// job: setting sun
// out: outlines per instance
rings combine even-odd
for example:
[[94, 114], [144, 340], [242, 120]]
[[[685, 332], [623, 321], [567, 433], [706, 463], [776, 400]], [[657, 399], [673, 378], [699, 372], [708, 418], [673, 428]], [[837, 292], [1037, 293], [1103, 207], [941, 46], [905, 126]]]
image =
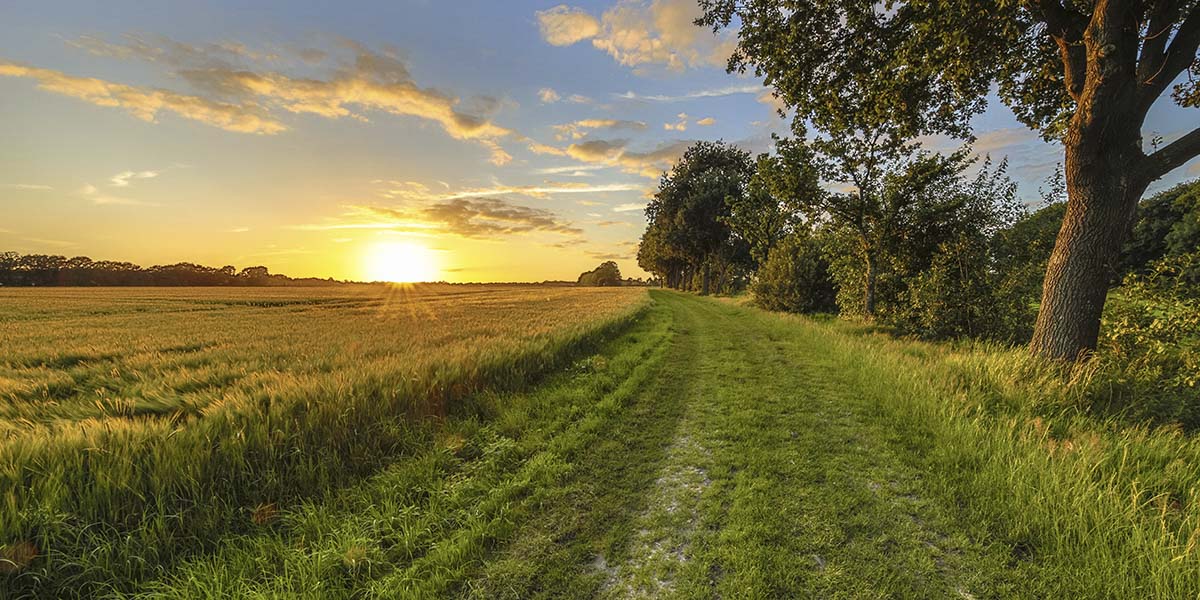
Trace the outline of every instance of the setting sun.
[[368, 280], [398, 283], [428, 282], [440, 279], [438, 262], [434, 252], [421, 245], [405, 242], [387, 242], [372, 246], [368, 251], [366, 259], [366, 272]]

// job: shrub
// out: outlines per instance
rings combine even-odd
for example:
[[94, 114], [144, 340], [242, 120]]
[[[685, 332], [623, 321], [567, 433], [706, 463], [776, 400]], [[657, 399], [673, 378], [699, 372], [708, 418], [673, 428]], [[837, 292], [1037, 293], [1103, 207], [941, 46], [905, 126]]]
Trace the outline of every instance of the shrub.
[[821, 245], [810, 235], [806, 233], [793, 233], [785, 238], [771, 250], [765, 263], [758, 272], [758, 277], [752, 286], [752, 292], [758, 305], [769, 310], [803, 313], [832, 312], [837, 308], [835, 288], [829, 274], [828, 264], [822, 254]]
[[1127, 276], [1122, 286], [1115, 291], [1107, 304], [1097, 356], [1105, 384], [1114, 391], [1105, 398], [1106, 408], [1125, 412], [1134, 418], [1160, 423], [1178, 422], [1190, 430], [1200, 426], [1200, 291], [1196, 278], [1200, 271], [1200, 251], [1165, 258], [1148, 265], [1149, 274]]

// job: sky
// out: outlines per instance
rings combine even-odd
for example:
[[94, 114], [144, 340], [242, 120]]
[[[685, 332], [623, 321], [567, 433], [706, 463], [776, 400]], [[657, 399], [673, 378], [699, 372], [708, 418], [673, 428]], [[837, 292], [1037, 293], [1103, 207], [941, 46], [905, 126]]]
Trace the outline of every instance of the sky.
[[[451, 281], [534, 281], [572, 279], [604, 260], [616, 260], [625, 275], [638, 276], [636, 245], [645, 224], [642, 210], [660, 175], [695, 139], [724, 140], [756, 153], [770, 150], [771, 134], [789, 130], [768, 90], [753, 76], [727, 74], [724, 66], [735, 39], [693, 26], [695, 0], [610, 0], [573, 3], [409, 0], [369, 2], [176, 2], [7, 1], [0, 22], [0, 190], [0, 249], [152, 264], [263, 265], [287, 275], [369, 280], [387, 273], [386, 262], [417, 261], [420, 267], [398, 270]], [[1061, 148], [1040, 141], [995, 99], [974, 122], [977, 152], [1008, 158], [1022, 196], [1032, 202], [1061, 158]], [[1196, 126], [1198, 116], [1163, 99], [1153, 109], [1145, 130], [1167, 142]], [[1156, 190], [1200, 174], [1200, 161], [1194, 160], [1154, 185]]]

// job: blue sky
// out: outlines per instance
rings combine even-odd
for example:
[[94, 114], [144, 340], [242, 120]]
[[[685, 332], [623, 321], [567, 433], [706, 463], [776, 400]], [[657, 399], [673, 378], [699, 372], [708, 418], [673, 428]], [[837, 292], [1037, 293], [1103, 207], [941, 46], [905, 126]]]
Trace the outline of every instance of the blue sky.
[[[0, 25], [0, 155], [0, 196], [9, 218], [0, 227], [0, 248], [152, 263], [262, 264], [289, 274], [361, 278], [380, 245], [425, 248], [448, 280], [535, 280], [571, 278], [603, 259], [616, 259], [626, 273], [639, 275], [633, 256], [644, 221], [640, 209], [659, 172], [692, 140], [722, 138], [757, 152], [766, 151], [770, 133], [788, 129], [755, 79], [726, 74], [722, 67], [730, 42], [687, 24], [697, 10], [689, 0], [625, 0], [618, 2], [374, 2], [370, 3], [230, 2], [9, 2]], [[996, 102], [975, 121], [981, 151], [1009, 156], [1023, 196], [1030, 200], [1061, 155], [1015, 121], [1008, 110]], [[1196, 125], [1196, 115], [1162, 101], [1146, 126], [1167, 139]], [[1195, 160], [1156, 186], [1199, 175]]]

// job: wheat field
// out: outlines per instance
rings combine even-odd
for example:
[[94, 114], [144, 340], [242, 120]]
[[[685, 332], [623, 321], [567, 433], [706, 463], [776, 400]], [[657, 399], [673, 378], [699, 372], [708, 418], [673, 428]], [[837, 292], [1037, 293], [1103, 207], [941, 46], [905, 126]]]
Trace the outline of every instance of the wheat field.
[[469, 285], [363, 286], [321, 288], [55, 289], [0, 290], [0, 504], [0, 565], [17, 591], [50, 590], [105, 581], [139, 579], [149, 567], [206, 546], [214, 536], [247, 526], [265, 508], [291, 499], [316, 496], [370, 473], [383, 461], [430, 442], [429, 423], [469, 405], [460, 401], [477, 390], [521, 388], [629, 323], [647, 301], [644, 289]]

